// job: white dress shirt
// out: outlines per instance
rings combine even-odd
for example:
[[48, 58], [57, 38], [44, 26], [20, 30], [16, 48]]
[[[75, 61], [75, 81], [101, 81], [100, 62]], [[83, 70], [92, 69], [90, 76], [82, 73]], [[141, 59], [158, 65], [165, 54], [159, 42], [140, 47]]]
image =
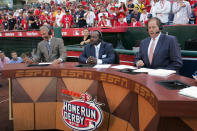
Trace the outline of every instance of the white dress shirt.
[[85, 13], [84, 16], [86, 16], [86, 23], [89, 25], [93, 26], [94, 22], [94, 20], [96, 17], [94, 12], [93, 11], [89, 11]]
[[102, 60], [100, 59], [99, 58], [99, 54], [101, 43], [101, 41], [98, 45], [94, 45], [95, 49], [95, 55], [97, 60], [97, 64], [102, 64]]
[[171, 6], [170, 2], [166, 0], [160, 0], [158, 3], [157, 1], [154, 7], [154, 11], [153, 9], [154, 13], [152, 14], [155, 14], [157, 18], [159, 18], [160, 19], [162, 23], [167, 23], [168, 21], [168, 17], [170, 12]]
[[[154, 55], [154, 51], [157, 45], [159, 38], [161, 34], [161, 31], [159, 34], [155, 39], [155, 45], [153, 51], [153, 53]], [[148, 56], [149, 56], [151, 45], [153, 41], [153, 38], [151, 38], [151, 40], [149, 44], [148, 51]]]
[[173, 9], [172, 7], [173, 12], [175, 15], [174, 14], [174, 19], [173, 23], [176, 24], [188, 24], [191, 13], [191, 7], [189, 2], [184, 0], [183, 0], [183, 4], [187, 5], [185, 7], [181, 7], [179, 2], [175, 2], [173, 5]]

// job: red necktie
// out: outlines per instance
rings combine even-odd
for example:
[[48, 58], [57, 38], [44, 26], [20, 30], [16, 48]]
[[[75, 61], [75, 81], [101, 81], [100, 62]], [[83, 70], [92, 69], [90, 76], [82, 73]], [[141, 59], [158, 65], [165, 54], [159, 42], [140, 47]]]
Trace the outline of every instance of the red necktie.
[[151, 65], [152, 63], [153, 55], [154, 51], [153, 53], [155, 44], [155, 39], [153, 39], [153, 40], [150, 47], [149, 56], [149, 61]]

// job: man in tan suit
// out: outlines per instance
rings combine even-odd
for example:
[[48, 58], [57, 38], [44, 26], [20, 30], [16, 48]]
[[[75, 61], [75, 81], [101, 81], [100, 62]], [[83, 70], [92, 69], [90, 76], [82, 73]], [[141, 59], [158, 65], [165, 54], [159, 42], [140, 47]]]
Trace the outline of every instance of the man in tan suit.
[[59, 38], [52, 37], [52, 34], [48, 26], [46, 25], [45, 25], [40, 28], [40, 33], [43, 39], [43, 41], [39, 42], [37, 48], [36, 54], [33, 57], [33, 62], [52, 62], [54, 64], [58, 64], [65, 61], [66, 59], [66, 51], [64, 45], [63, 40]]

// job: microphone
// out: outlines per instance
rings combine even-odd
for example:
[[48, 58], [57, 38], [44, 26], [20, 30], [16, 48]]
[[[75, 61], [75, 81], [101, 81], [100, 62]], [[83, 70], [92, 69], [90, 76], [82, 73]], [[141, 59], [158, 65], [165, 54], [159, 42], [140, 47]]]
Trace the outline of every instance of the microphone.
[[161, 31], [157, 31], [156, 34], [159, 34], [160, 32]]

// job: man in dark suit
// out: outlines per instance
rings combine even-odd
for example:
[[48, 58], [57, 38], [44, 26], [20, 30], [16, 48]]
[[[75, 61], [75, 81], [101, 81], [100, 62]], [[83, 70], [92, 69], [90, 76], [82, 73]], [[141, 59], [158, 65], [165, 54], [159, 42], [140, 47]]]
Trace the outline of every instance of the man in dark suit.
[[177, 42], [176, 37], [168, 35], [162, 34], [161, 32], [162, 28], [161, 21], [157, 18], [152, 18], [148, 21], [147, 25], [147, 29], [150, 36], [150, 37], [147, 38], [141, 41], [139, 53], [135, 60], [135, 65], [138, 67], [143, 67], [155, 69], [159, 68], [162, 69], [167, 69], [174, 70], [178, 71], [181, 68], [182, 64], [182, 60], [179, 46]]
[[115, 56], [112, 44], [102, 41], [102, 35], [100, 31], [94, 30], [96, 31], [92, 31], [90, 37], [90, 43], [85, 46], [83, 51], [79, 58], [79, 62], [83, 63], [92, 64], [113, 64], [114, 62]]
[[66, 57], [66, 51], [64, 45], [63, 40], [59, 38], [52, 37], [52, 34], [48, 26], [46, 25], [45, 25], [40, 28], [40, 32], [43, 39], [43, 41], [39, 42], [37, 48], [36, 54], [33, 57], [33, 61], [36, 62], [41, 62], [39, 61], [46, 62], [53, 62], [53, 64], [58, 64], [64, 61], [65, 61]]

